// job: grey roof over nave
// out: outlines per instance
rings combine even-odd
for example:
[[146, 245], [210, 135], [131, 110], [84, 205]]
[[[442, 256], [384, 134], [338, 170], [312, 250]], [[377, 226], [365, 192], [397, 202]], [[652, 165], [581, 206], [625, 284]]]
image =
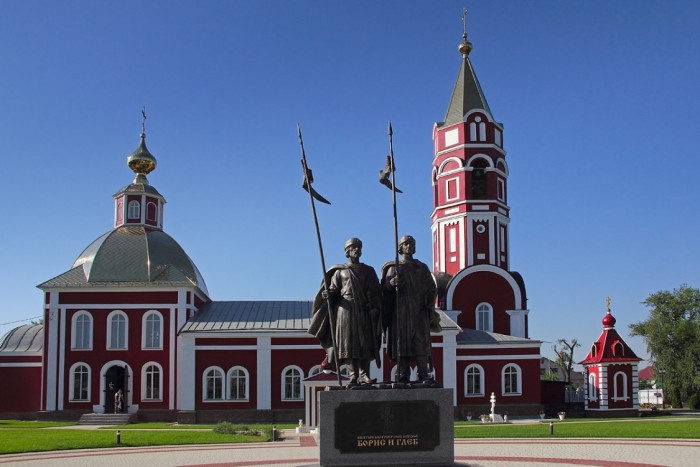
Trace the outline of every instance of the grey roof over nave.
[[13, 329], [6, 333], [0, 340], [0, 353], [6, 354], [12, 353], [41, 352], [43, 348], [44, 336], [44, 326], [39, 324], [26, 324]]

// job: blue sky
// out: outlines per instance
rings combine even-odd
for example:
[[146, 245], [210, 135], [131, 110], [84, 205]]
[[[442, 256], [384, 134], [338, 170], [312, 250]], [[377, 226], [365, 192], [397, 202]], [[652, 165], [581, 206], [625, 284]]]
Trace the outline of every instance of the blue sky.
[[[142, 105], [147, 107], [147, 143], [160, 164], [148, 179], [166, 197], [165, 230], [182, 245], [203, 273], [213, 300], [304, 300], [313, 297], [321, 276], [308, 198], [302, 190], [296, 124], [300, 122], [316, 189], [334, 203], [318, 209], [328, 265], [343, 261], [342, 246], [346, 238], [359, 235], [365, 242], [364, 261], [377, 267], [394, 256], [390, 192], [376, 182], [388, 150], [387, 121], [393, 121], [399, 195], [399, 231], [417, 237], [419, 258], [430, 263], [432, 125], [443, 119], [461, 60], [456, 48], [462, 37], [461, 9], [466, 4], [473, 63], [495, 118], [505, 125], [504, 143], [510, 168], [511, 268], [522, 273], [528, 290], [531, 338], [543, 340], [542, 353], [551, 356], [551, 343], [560, 337], [579, 339], [578, 360], [600, 333], [608, 294], [622, 335], [627, 338], [627, 326], [648, 316], [642, 301], [653, 291], [698, 284], [698, 110], [700, 106], [700, 3], [690, 0], [536, 1], [254, 1], [3, 1], [0, 7], [0, 138], [4, 177], [0, 189], [5, 208], [0, 240], [2, 247], [0, 335], [17, 325], [13, 322], [41, 315], [42, 295], [34, 286], [67, 270], [86, 246], [113, 226], [113, 193], [133, 179], [125, 158], [138, 146]], [[639, 338], [627, 339], [636, 352], [646, 358], [646, 348]]]

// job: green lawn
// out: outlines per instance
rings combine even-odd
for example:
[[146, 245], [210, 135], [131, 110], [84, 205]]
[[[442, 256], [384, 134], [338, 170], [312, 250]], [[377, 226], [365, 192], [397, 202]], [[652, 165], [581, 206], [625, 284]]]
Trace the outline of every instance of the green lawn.
[[[117, 446], [116, 441], [116, 430], [29, 429], [19, 428], [0, 431], [0, 454], [88, 448], [104, 448]], [[121, 446], [146, 446], [169, 445], [261, 442], [270, 440], [267, 436], [217, 434], [212, 431], [158, 430], [135, 431], [129, 430], [121, 430]]]
[[593, 420], [587, 419], [572, 419], [561, 422], [557, 421], [553, 423], [553, 435], [549, 434], [549, 421], [532, 424], [494, 424], [475, 422], [465, 424], [461, 423], [455, 426], [455, 438], [546, 438], [552, 436], [562, 438], [585, 438], [600, 437], [623, 438], [677, 438], [700, 439], [700, 420], [696, 419], [638, 419]]
[[[0, 454], [88, 448], [116, 448], [116, 431], [120, 430], [121, 446], [142, 446], [262, 442], [269, 441], [272, 425], [246, 425], [252, 430], [261, 430], [265, 435], [219, 434], [213, 431], [214, 425], [175, 425], [167, 423], [141, 423], [91, 430], [71, 429], [72, 422], [35, 422], [0, 420]], [[675, 417], [602, 420], [598, 419], [569, 419], [553, 422], [554, 437], [567, 438], [613, 437], [618, 438], [677, 438], [700, 439], [700, 418]], [[550, 438], [548, 421], [527, 424], [511, 423], [496, 424], [458, 421], [455, 426], [455, 438]], [[279, 428], [293, 428], [295, 425], [275, 425]]]

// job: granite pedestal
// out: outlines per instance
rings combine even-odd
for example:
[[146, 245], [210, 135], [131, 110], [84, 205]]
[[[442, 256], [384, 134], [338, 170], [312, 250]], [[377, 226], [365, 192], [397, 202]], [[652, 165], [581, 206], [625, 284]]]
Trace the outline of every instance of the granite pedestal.
[[337, 390], [320, 393], [320, 465], [325, 467], [338, 466], [378, 466], [415, 465], [432, 466], [453, 465], [454, 460], [453, 389], [426, 389], [413, 389]]

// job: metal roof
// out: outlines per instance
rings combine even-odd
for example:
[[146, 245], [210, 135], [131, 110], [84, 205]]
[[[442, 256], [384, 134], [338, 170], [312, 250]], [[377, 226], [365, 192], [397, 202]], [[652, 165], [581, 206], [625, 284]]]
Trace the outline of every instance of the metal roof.
[[520, 344], [524, 345], [541, 344], [541, 341], [524, 338], [496, 333], [471, 329], [463, 329], [461, 333], [457, 335], [457, 344], [476, 345], [494, 345], [505, 344], [516, 345]]
[[145, 286], [197, 286], [206, 296], [208, 293], [205, 282], [196, 266], [177, 242], [162, 230], [140, 225], [121, 226], [110, 231], [100, 237], [87, 247], [75, 261], [71, 270], [39, 285], [40, 288], [118, 285]]
[[463, 121], [465, 114], [474, 109], [483, 109], [492, 115], [487, 102], [468, 56], [464, 56], [445, 117], [444, 123], [439, 126], [450, 125]]
[[43, 348], [44, 338], [44, 326], [37, 324], [27, 324], [11, 330], [0, 339], [0, 353], [4, 354], [9, 353], [41, 352]]
[[246, 331], [297, 331], [306, 332], [310, 324], [312, 309], [312, 301], [215, 301], [205, 304], [183, 327], [180, 333], [207, 332]]

